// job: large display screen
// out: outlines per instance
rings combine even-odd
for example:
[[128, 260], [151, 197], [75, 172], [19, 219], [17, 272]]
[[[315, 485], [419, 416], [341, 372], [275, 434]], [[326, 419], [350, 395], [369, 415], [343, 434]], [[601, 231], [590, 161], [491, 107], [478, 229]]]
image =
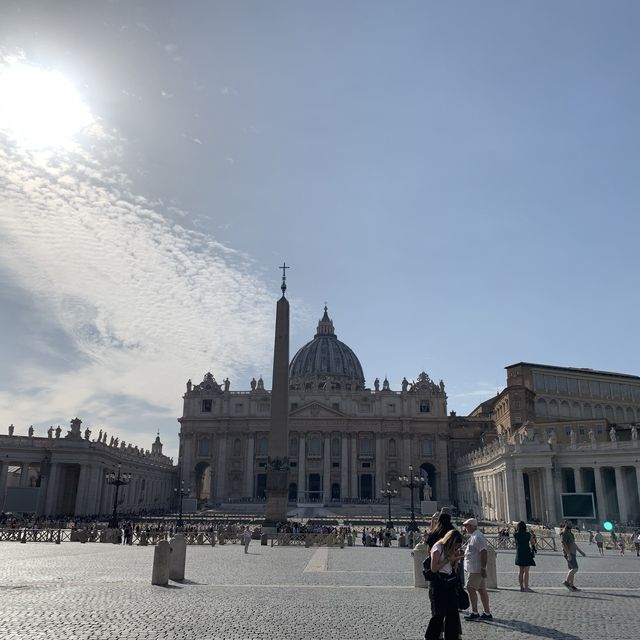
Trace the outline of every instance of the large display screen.
[[562, 515], [565, 518], [595, 519], [596, 517], [593, 493], [561, 493]]

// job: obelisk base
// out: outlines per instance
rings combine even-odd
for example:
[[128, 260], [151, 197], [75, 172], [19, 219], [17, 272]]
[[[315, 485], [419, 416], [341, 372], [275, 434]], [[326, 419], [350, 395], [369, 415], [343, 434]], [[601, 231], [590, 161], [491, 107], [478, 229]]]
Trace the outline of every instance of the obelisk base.
[[263, 529], [271, 527], [275, 528], [279, 523], [283, 523], [287, 521], [288, 500], [288, 479], [289, 475], [288, 470], [270, 470], [267, 471], [265, 520], [262, 526]]

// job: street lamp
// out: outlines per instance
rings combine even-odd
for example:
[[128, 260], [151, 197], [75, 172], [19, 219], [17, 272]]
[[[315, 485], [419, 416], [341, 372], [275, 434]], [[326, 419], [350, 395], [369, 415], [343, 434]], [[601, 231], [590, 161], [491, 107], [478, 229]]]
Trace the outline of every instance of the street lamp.
[[399, 492], [395, 489], [392, 489], [390, 484], [388, 481], [386, 484], [386, 489], [380, 490], [381, 495], [388, 499], [388, 515], [387, 528], [393, 528], [393, 523], [391, 519], [391, 499], [397, 496]]
[[191, 492], [190, 488], [185, 490], [184, 485], [184, 481], [182, 481], [179, 489], [176, 487], [174, 490], [175, 495], [180, 497], [179, 504], [179, 518], [176, 525], [177, 528], [182, 528], [184, 525], [182, 517], [183, 499], [184, 497], [189, 496]]
[[112, 471], [106, 474], [106, 480], [107, 484], [115, 486], [115, 491], [112, 516], [109, 522], [109, 528], [118, 528], [117, 506], [118, 502], [118, 495], [120, 486], [125, 486], [129, 484], [131, 480], [131, 473], [121, 473], [121, 465], [118, 464], [117, 474]]
[[411, 521], [408, 527], [408, 531], [418, 531], [418, 526], [415, 521], [414, 498], [414, 490], [423, 487], [426, 483], [425, 479], [421, 476], [414, 474], [413, 466], [409, 465], [409, 476], [399, 476], [398, 479], [402, 486], [410, 489], [411, 501]]

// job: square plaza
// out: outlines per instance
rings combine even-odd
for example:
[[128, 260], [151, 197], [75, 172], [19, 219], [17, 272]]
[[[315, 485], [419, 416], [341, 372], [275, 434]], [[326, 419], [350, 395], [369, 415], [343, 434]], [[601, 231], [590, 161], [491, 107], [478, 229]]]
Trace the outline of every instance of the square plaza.
[[[47, 639], [92, 640], [121, 637], [140, 640], [158, 638], [259, 640], [266, 639], [367, 638], [422, 639], [430, 615], [427, 590], [413, 588], [413, 562], [409, 550], [396, 548], [290, 548], [263, 546], [253, 541], [246, 556], [241, 545], [191, 546], [187, 549], [186, 580], [164, 588], [150, 585], [154, 547], [75, 543], [51, 544], [0, 543], [0, 637], [4, 640], [32, 640]], [[540, 553], [530, 575], [534, 593], [519, 593], [513, 553], [502, 551], [497, 555], [498, 589], [489, 593], [495, 621], [463, 623], [464, 639], [502, 639], [551, 638], [562, 640], [620, 640], [638, 638], [638, 604], [640, 597], [640, 559], [633, 553], [623, 556], [610, 552], [601, 559], [593, 546], [584, 545], [589, 557], [581, 558], [576, 583], [583, 591], [572, 595], [561, 585], [567, 566], [560, 553]]]

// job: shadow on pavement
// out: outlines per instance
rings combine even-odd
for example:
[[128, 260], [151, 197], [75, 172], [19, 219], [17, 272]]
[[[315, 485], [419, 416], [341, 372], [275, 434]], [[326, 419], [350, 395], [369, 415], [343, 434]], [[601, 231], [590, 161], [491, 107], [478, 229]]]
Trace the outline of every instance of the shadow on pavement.
[[523, 633], [544, 638], [550, 638], [554, 640], [582, 640], [577, 636], [553, 629], [532, 624], [518, 620], [493, 619], [493, 623], [487, 623], [495, 626], [522, 632]]

